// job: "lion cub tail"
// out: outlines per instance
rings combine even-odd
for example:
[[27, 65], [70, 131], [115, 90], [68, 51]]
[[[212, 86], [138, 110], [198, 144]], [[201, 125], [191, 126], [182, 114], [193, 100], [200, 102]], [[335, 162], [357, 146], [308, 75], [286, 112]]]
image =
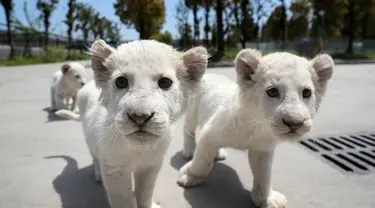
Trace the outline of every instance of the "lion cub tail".
[[57, 111], [54, 113], [58, 116], [65, 118], [74, 120], [79, 121], [80, 119], [80, 115], [69, 110], [62, 109]]

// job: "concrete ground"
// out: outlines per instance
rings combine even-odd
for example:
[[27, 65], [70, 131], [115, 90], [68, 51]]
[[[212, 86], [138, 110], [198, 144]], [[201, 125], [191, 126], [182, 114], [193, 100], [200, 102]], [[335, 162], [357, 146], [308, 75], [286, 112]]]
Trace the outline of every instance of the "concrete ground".
[[[33, 66], [0, 68], [0, 208], [51, 208], [55, 207], [74, 208], [97, 208], [108, 207], [103, 187], [95, 183], [89, 154], [84, 141], [81, 125], [75, 121], [59, 119], [46, 111], [50, 105], [49, 85], [54, 71], [59, 69], [62, 64], [46, 64]], [[366, 208], [375, 207], [375, 174], [346, 174], [332, 167], [297, 144], [283, 144], [277, 149], [273, 172], [273, 185], [275, 189], [285, 194], [292, 208], [310, 208], [314, 207], [341, 208], [347, 207]], [[179, 152], [183, 144], [181, 118], [176, 127], [176, 131], [157, 182], [154, 198], [165, 208], [251, 208], [249, 194], [252, 184], [252, 176], [244, 152], [230, 151], [229, 159], [215, 164], [214, 168], [202, 187], [185, 190], [176, 185], [178, 170], [185, 162]], [[336, 67], [327, 95], [316, 118], [316, 124], [309, 136], [316, 136], [358, 132], [375, 132], [375, 111], [371, 110], [375, 107], [375, 65], [341, 65]], [[212, 68], [207, 72], [223, 74], [234, 80], [234, 68]]]

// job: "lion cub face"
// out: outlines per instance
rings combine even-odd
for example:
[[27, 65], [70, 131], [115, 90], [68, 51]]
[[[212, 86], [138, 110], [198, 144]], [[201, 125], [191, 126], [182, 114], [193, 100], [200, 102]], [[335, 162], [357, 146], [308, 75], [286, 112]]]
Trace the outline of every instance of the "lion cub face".
[[148, 139], [154, 137], [164, 136], [183, 109], [183, 103], [186, 93], [197, 85], [205, 71], [207, 63], [207, 50], [201, 47], [197, 47], [183, 53], [177, 51], [165, 44], [156, 41], [142, 40], [120, 45], [117, 49], [112, 48], [103, 41], [98, 39], [92, 46], [92, 65], [94, 72], [95, 81], [102, 91], [101, 99], [108, 110], [110, 116], [114, 118], [115, 125], [129, 140]]
[[243, 92], [249, 95], [245, 101], [251, 103], [258, 108], [264, 118], [264, 122], [268, 125], [275, 136], [283, 140], [294, 140], [309, 132], [313, 124], [313, 119], [319, 107], [326, 89], [327, 82], [331, 78], [334, 65], [332, 58], [328, 55], [319, 55], [312, 60], [308, 60], [304, 58], [288, 53], [282, 52], [269, 54], [263, 57], [258, 51], [246, 49], [242, 51], [237, 55], [236, 62], [236, 66], [240, 87]]
[[84, 86], [87, 82], [86, 77], [87, 79], [87, 74], [85, 68], [82, 64], [75, 62], [70, 62], [72, 63], [64, 64], [61, 68], [61, 73], [62, 71], [64, 81], [67, 83], [70, 88], [75, 89], [79, 89]]

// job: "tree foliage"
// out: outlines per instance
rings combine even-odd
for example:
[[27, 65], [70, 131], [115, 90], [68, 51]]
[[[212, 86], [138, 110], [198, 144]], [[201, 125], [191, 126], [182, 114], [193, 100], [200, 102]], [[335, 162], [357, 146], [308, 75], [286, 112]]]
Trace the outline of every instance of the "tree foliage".
[[1, 3], [4, 9], [6, 17], [7, 25], [7, 34], [8, 44], [10, 47], [10, 51], [9, 58], [13, 58], [15, 54], [15, 51], [12, 36], [12, 19], [13, 5], [13, 1], [11, 0], [1, 0]]
[[152, 37], [151, 38], [158, 41], [166, 44], [173, 45], [173, 39], [172, 34], [168, 31], [163, 32], [165, 33], [160, 33], [152, 35]]
[[74, 25], [76, 13], [76, 0], [69, 0], [68, 3], [68, 11], [66, 16], [66, 20], [64, 21], [67, 26], [67, 32], [69, 45], [73, 44], [72, 43], [72, 33], [74, 29]]
[[84, 41], [87, 42], [89, 37], [89, 34], [91, 29], [91, 25], [90, 25], [92, 17], [92, 14], [94, 14], [94, 10], [92, 7], [82, 3], [78, 3], [77, 6], [77, 10], [78, 10], [76, 18], [77, 18], [78, 22], [78, 23], [76, 26], [75, 31], [79, 31], [79, 29], [82, 33]]
[[308, 29], [308, 16], [310, 8], [310, 6], [309, 2], [300, 0], [298, 1], [293, 1], [290, 7], [290, 11], [292, 12], [292, 16], [288, 23], [288, 34], [287, 36], [289, 40], [294, 40], [304, 35], [307, 35]]
[[165, 22], [165, 9], [164, 0], [118, 0], [114, 3], [115, 13], [119, 16], [122, 23], [129, 26], [133, 26], [138, 31], [140, 35], [140, 39], [148, 39], [154, 34], [158, 34]]
[[41, 17], [42, 17], [45, 29], [44, 30], [44, 39], [45, 37], [44, 44], [46, 46], [48, 46], [49, 40], [49, 35], [50, 23], [51, 25], [50, 19], [51, 15], [56, 8], [57, 4], [58, 4], [58, 0], [38, 0], [37, 3], [37, 9], [41, 11]]

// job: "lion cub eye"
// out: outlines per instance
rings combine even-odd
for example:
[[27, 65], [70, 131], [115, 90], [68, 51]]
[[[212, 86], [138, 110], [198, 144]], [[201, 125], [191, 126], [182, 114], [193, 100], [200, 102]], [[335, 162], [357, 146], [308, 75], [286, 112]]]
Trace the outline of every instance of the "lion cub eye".
[[120, 89], [127, 88], [128, 86], [128, 82], [127, 78], [120, 76], [121, 77], [117, 77], [115, 81], [115, 83], [116, 87]]
[[272, 98], [279, 97], [279, 93], [278, 89], [273, 87], [274, 88], [271, 88], [266, 91], [268, 96]]
[[167, 89], [172, 85], [173, 81], [171, 79], [164, 77], [163, 77], [159, 79], [158, 82], [158, 86], [162, 89], [166, 90]]
[[302, 94], [303, 98], [307, 98], [311, 97], [312, 92], [311, 91], [310, 89], [304, 89], [302, 92]]

